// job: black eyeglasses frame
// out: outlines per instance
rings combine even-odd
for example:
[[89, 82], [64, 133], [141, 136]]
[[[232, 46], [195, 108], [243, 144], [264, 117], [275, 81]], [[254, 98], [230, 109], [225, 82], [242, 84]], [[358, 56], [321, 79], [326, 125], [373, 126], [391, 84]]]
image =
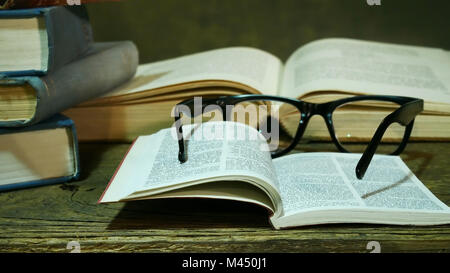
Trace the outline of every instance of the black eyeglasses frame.
[[335, 109], [347, 103], [359, 101], [384, 101], [398, 104], [400, 107], [385, 117], [378, 127], [357, 165], [355, 171], [358, 179], [362, 179], [379, 145], [384, 134], [389, 126], [394, 123], [398, 123], [406, 128], [401, 142], [398, 147], [391, 155], [399, 155], [406, 147], [412, 131], [415, 118], [419, 113], [423, 111], [424, 103], [422, 99], [400, 96], [368, 95], [353, 96], [324, 103], [311, 103], [296, 99], [278, 96], [252, 94], [225, 96], [202, 99], [201, 109], [193, 109], [197, 106], [194, 104], [195, 98], [188, 99], [177, 104], [174, 110], [175, 124], [178, 138], [179, 150], [178, 158], [181, 163], [187, 162], [181, 120], [181, 106], [187, 107], [190, 111], [189, 115], [193, 113], [203, 113], [205, 109], [210, 106], [215, 105], [224, 113], [223, 118], [225, 122], [231, 120], [232, 111], [227, 111], [227, 106], [232, 106], [247, 101], [275, 101], [289, 104], [296, 107], [301, 114], [297, 131], [291, 143], [287, 147], [280, 151], [272, 152], [272, 159], [286, 154], [293, 150], [299, 143], [306, 129], [310, 119], [316, 115], [321, 115], [324, 119], [332, 141], [340, 152], [349, 153], [339, 141], [336, 135], [333, 124], [333, 113]]

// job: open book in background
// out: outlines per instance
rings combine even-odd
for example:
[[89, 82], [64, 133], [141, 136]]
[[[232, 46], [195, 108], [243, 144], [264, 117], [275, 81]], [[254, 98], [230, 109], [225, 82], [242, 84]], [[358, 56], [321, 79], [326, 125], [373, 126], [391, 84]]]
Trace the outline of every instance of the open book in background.
[[[317, 103], [356, 94], [378, 94], [417, 97], [425, 100], [425, 111], [417, 117], [411, 140], [450, 140], [450, 52], [438, 49], [345, 39], [323, 39], [305, 45], [296, 50], [284, 64], [276, 57], [259, 49], [239, 47], [219, 49], [159, 62], [140, 65], [134, 79], [103, 97], [86, 102], [65, 112], [69, 116], [74, 119], [79, 129], [80, 141], [131, 141], [138, 136], [153, 133], [172, 124], [171, 112], [174, 105], [184, 99], [196, 96], [230, 95], [251, 93], [277, 95], [296, 98]], [[344, 129], [348, 129], [357, 140], [373, 137], [373, 132], [361, 126], [361, 119], [372, 120], [377, 124], [392, 110], [389, 105], [368, 105], [344, 108], [335, 114], [342, 122]], [[317, 116], [311, 120], [304, 137], [315, 139], [329, 139], [329, 134], [323, 122]], [[390, 136], [395, 140], [397, 133]], [[292, 125], [284, 124], [288, 128]]]
[[184, 127], [188, 158], [187, 162], [181, 164], [178, 160], [178, 147], [175, 128], [164, 129], [153, 135], [140, 137], [135, 141], [100, 198], [99, 203], [166, 198], [209, 198], [235, 200], [257, 204], [266, 208], [270, 213], [270, 221], [276, 229], [307, 225], [335, 223], [365, 223], [411, 225], [450, 224], [450, 209], [429, 191], [397, 156], [376, 155], [363, 180], [358, 180], [355, 175], [355, 167], [361, 154], [317, 153], [292, 154], [272, 160], [265, 138], [251, 127], [236, 122], [210, 122]]

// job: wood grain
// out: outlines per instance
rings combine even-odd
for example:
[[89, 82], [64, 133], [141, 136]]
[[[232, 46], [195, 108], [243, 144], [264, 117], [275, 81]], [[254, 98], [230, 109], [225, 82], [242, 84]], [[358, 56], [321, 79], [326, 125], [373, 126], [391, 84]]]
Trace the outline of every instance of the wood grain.
[[[69, 241], [79, 241], [82, 252], [368, 252], [365, 247], [369, 241], [380, 241], [382, 252], [450, 252], [450, 226], [416, 227], [377, 225], [329, 225], [306, 227], [277, 231], [272, 229], [268, 221], [267, 212], [261, 207], [243, 203], [217, 200], [159, 200], [130, 202], [125, 204], [104, 204], [100, 205], [96, 203], [113, 173], [129, 146], [125, 144], [80, 144], [83, 173], [80, 181], [57, 185], [0, 193], [0, 252], [68, 252], [66, 246]], [[446, 204], [450, 204], [450, 168], [450, 143], [410, 143], [402, 157], [407, 164], [433, 193]], [[327, 143], [310, 143], [300, 145], [303, 151], [335, 151], [334, 146]]]

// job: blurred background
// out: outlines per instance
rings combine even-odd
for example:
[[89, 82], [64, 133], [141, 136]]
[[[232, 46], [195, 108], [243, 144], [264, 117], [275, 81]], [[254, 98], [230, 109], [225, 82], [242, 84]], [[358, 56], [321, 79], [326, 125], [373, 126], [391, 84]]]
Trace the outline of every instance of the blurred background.
[[450, 50], [450, 0], [381, 0], [381, 6], [369, 6], [366, 0], [122, 0], [121, 2], [99, 3], [88, 4], [88, 8], [96, 41], [133, 40], [140, 50], [140, 63], [146, 63], [187, 54], [218, 48], [232, 46], [247, 46], [260, 48], [286, 60], [293, 51], [302, 45], [313, 40], [329, 37], [343, 37], [423, 46], [438, 47]]

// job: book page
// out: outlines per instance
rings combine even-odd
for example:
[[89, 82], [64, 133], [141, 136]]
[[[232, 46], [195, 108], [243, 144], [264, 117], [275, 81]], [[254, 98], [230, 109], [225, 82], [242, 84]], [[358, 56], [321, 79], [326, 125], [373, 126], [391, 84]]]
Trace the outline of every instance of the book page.
[[355, 173], [355, 167], [360, 158], [360, 154], [329, 153], [304, 153], [282, 157], [273, 161], [280, 184], [280, 192], [282, 200], [284, 215], [291, 215], [300, 211], [320, 209], [367, 208], [382, 210], [449, 211], [448, 207], [436, 198], [412, 173], [399, 157], [395, 156], [375, 155], [369, 167], [365, 176], [361, 181], [357, 179]]
[[191, 186], [151, 196], [150, 198], [143, 198], [146, 199], [175, 198], [216, 198], [253, 203], [259, 205], [268, 209], [272, 214], [276, 211], [268, 195], [258, 188], [248, 183], [244, 183], [237, 181], [224, 181], [222, 182], [206, 183], [199, 185]]
[[102, 202], [111, 202], [123, 199], [137, 199], [165, 192], [179, 188], [215, 181], [245, 181], [260, 187], [272, 200], [275, 207], [280, 201], [278, 190], [278, 184], [267, 143], [263, 136], [253, 128], [234, 122], [207, 122], [200, 125], [183, 126], [187, 151], [187, 161], [181, 165], [178, 159], [178, 142], [175, 132], [175, 128], [163, 129], [155, 135], [140, 137], [133, 146], [109, 187], [105, 192]]
[[287, 61], [282, 82], [281, 95], [291, 97], [299, 97], [306, 93], [319, 90], [346, 91], [373, 94], [396, 95], [416, 97], [421, 98], [427, 101], [450, 103], [450, 97], [450, 56], [449, 52], [440, 49], [401, 45], [345, 39], [323, 39], [308, 44], [295, 51]]
[[278, 183], [268, 150], [266, 140], [260, 135], [249, 136], [257, 131], [240, 123], [228, 122], [207, 122], [200, 125], [184, 126], [185, 142], [188, 160], [182, 164], [178, 161], [178, 144], [174, 132], [174, 128], [160, 132], [163, 136], [157, 153], [148, 176], [142, 188], [146, 190], [173, 185], [183, 181], [196, 180], [203, 178], [209, 178], [213, 176], [236, 175], [253, 175], [269, 182], [274, 188], [278, 188]]
[[77, 172], [75, 153], [73, 146], [72, 133], [70, 129], [65, 128], [50, 129], [24, 132], [0, 134], [0, 186], [47, 179], [70, 176]]
[[278, 89], [279, 79], [282, 68], [282, 63], [278, 58], [266, 52], [256, 49], [244, 47], [233, 47], [228, 48], [213, 50], [158, 62], [140, 65], [133, 80], [108, 94], [105, 96], [116, 96], [191, 82], [212, 80], [217, 81], [229, 81], [241, 83], [266, 94], [275, 94]]
[[48, 46], [49, 40], [45, 23], [45, 18], [30, 18], [12, 19], [2, 19], [0, 26], [0, 41], [1, 45], [0, 56], [0, 71], [42, 70], [46, 71], [48, 67], [49, 50]]

